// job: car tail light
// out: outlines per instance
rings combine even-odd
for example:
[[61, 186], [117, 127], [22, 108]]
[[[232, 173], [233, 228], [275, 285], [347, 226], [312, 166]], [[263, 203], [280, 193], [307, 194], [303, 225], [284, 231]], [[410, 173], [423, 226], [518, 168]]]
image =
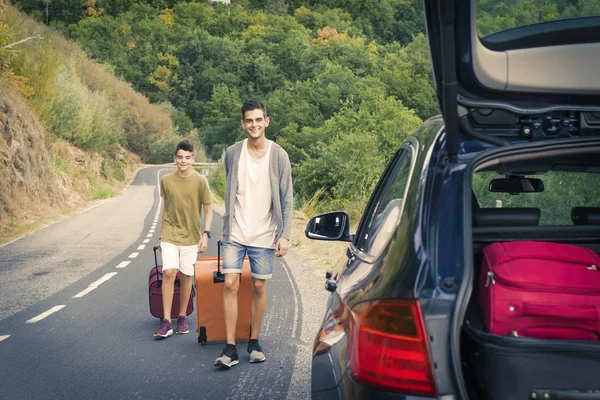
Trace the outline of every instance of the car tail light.
[[349, 347], [350, 363], [350, 370], [355, 379], [369, 386], [402, 393], [432, 397], [437, 397], [437, 392], [427, 338], [418, 300], [383, 300], [363, 303], [354, 307]]

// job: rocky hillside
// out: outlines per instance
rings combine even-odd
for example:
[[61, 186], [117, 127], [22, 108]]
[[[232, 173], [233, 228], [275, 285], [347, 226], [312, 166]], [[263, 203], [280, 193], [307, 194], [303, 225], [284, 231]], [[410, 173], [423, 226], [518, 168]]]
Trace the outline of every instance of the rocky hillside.
[[55, 219], [79, 206], [94, 199], [109, 197], [122, 187], [139, 161], [138, 157], [116, 146], [113, 150], [115, 158], [121, 158], [125, 176], [121, 182], [106, 178], [103, 169], [106, 164], [105, 158], [97, 154], [85, 152], [63, 141], [48, 136], [41, 124], [18, 94], [13, 91], [0, 88], [0, 180], [1, 184], [0, 197], [0, 243], [8, 240], [51, 220]]

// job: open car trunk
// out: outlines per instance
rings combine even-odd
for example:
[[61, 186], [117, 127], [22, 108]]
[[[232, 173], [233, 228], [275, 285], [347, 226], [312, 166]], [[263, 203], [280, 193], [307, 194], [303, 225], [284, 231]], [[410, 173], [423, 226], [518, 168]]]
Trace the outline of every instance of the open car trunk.
[[[565, 227], [564, 231], [539, 227], [539, 231], [532, 229], [528, 232], [506, 230], [502, 232], [479, 232], [475, 227], [473, 238], [473, 256], [475, 269], [473, 291], [466, 313], [461, 340], [462, 363], [465, 368], [464, 375], [473, 398], [506, 400], [531, 398], [558, 399], [600, 398], [600, 380], [598, 376], [600, 369], [600, 341], [596, 340], [554, 340], [489, 334], [484, 321], [484, 312], [479, 300], [479, 290], [485, 290], [485, 283], [481, 282], [481, 271], [483, 247], [496, 241], [535, 240], [545, 239], [552, 236], [552, 243], [571, 243], [600, 252], [600, 225], [596, 233], [578, 234], [575, 227]], [[588, 391], [597, 391], [593, 395]], [[572, 323], [577, 326], [577, 320]]]
[[[519, 193], [521, 197], [532, 196], [524, 201], [529, 207], [508, 207], [498, 201], [481, 204], [473, 193], [471, 218], [472, 226], [472, 288], [460, 334], [460, 352], [462, 372], [470, 398], [502, 400], [533, 399], [600, 399], [600, 328], [600, 263], [592, 264], [600, 259], [600, 185], [587, 188], [599, 196], [585, 196], [596, 207], [587, 207], [583, 216], [580, 207], [574, 207], [570, 216], [574, 222], [569, 225], [540, 224], [540, 209], [531, 206], [539, 193]], [[535, 265], [538, 274], [528, 274], [529, 287], [508, 287], [515, 295], [515, 303], [502, 303], [503, 298], [492, 296], [490, 302], [507, 315], [513, 312], [520, 317], [514, 319], [516, 326], [526, 321], [525, 304], [518, 299], [519, 291], [528, 291], [540, 300], [531, 326], [500, 334], [491, 334], [485, 316], [491, 312], [480, 295], [492, 285], [500, 284], [500, 277], [489, 273], [485, 265], [494, 262], [483, 250], [499, 242], [518, 246], [522, 259], [512, 264], [509, 279], [520, 280], [518, 267]], [[585, 155], [560, 158], [558, 148], [548, 152], [554, 158], [536, 159], [529, 151], [528, 160], [513, 162], [521, 156], [517, 152], [509, 155], [513, 160], [512, 166], [501, 163], [502, 158], [496, 157], [497, 163], [487, 171], [510, 171], [516, 175], [521, 175], [516, 169], [534, 165], [557, 166], [560, 160], [584, 160]], [[563, 261], [567, 268], [572, 264], [578, 273], [587, 274], [588, 281], [579, 279], [579, 284], [589, 284], [585, 291], [580, 287], [570, 287], [564, 271], [557, 271], [555, 260]], [[546, 244], [541, 246], [553, 249], [554, 244], [574, 247], [555, 247], [566, 251], [567, 257], [559, 250], [540, 257], [529, 256], [527, 249], [541, 242]], [[581, 253], [593, 261], [579, 267], [569, 256], [569, 252]], [[577, 301], [571, 299], [584, 299], [586, 315], [578, 315]], [[559, 308], [568, 309], [573, 307], [573, 315], [560, 315]], [[570, 301], [562, 301], [560, 294], [571, 291]], [[547, 287], [547, 281], [556, 281], [556, 287]], [[561, 207], [570, 210], [572, 205], [568, 204]], [[590, 171], [596, 167], [588, 166]]]

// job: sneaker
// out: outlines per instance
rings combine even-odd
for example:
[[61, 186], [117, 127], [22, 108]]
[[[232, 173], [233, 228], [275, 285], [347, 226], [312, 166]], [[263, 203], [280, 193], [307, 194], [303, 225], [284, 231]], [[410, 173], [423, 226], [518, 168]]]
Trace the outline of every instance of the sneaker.
[[247, 347], [247, 350], [249, 354], [249, 361], [252, 363], [257, 363], [264, 362], [266, 359], [265, 355], [262, 350], [261, 346], [259, 345], [258, 340], [250, 340]]
[[179, 334], [185, 334], [189, 333], [189, 329], [187, 321], [185, 316], [179, 316], [177, 320], [177, 328], [176, 333]]
[[172, 326], [170, 321], [163, 319], [161, 322], [159, 329], [154, 333], [154, 337], [159, 337], [166, 338], [172, 335], [173, 335], [173, 331]]
[[215, 360], [214, 365], [223, 368], [229, 368], [239, 363], [239, 360], [236, 345], [226, 344], [222, 351], [220, 356]]

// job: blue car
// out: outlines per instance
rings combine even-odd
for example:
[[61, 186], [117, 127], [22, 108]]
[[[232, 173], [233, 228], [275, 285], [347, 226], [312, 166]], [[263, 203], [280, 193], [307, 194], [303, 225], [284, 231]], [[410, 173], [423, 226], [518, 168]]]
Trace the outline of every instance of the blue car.
[[[495, 283], [494, 276], [480, 277], [483, 249], [490, 243], [536, 241], [570, 244], [600, 252], [600, 15], [563, 18], [522, 26], [480, 37], [477, 32], [477, 3], [473, 0], [425, 1], [426, 24], [441, 115], [428, 120], [401, 144], [382, 174], [359, 221], [352, 221], [344, 210], [313, 216], [305, 229], [307, 238], [348, 242], [342, 266], [324, 276], [325, 288], [331, 292], [322, 325], [314, 341], [311, 394], [313, 399], [411, 398], [468, 399], [600, 399], [600, 336], [600, 287], [579, 292], [589, 295], [591, 321], [585, 325], [576, 315], [569, 319], [573, 332], [586, 331], [579, 340], [535, 336], [547, 326], [535, 326], [523, 335], [494, 335], [486, 331], [477, 293]], [[557, 304], [550, 303], [539, 307], [548, 326], [558, 322], [552, 317]], [[582, 280], [598, 280], [600, 265], [587, 265]], [[516, 311], [512, 304], [506, 312]]]

